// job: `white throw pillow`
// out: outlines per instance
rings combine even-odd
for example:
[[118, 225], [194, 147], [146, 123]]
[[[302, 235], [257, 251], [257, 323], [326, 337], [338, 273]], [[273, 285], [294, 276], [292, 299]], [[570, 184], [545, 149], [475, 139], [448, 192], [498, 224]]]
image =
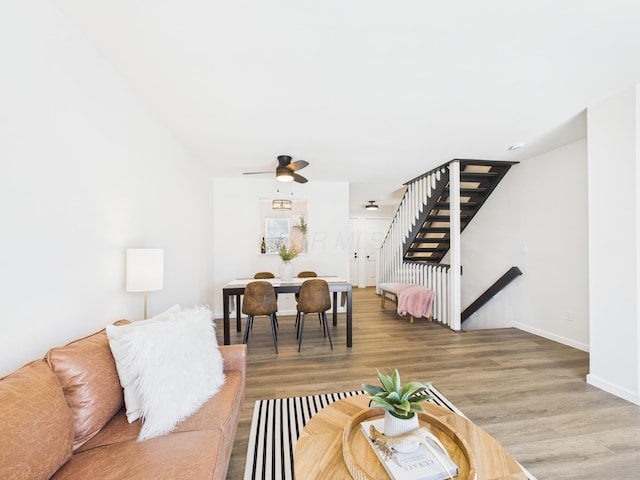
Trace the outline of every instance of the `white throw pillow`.
[[[143, 424], [138, 440], [144, 440], [168, 433], [181, 421], [194, 413], [224, 385], [223, 360], [218, 348], [211, 311], [204, 306], [175, 313], [168, 321], [144, 322], [120, 335], [119, 340], [122, 344], [122, 354], [120, 360], [131, 367], [135, 377], [134, 384], [142, 402], [142, 414]], [[129, 324], [115, 328], [128, 328]]]
[[134, 382], [137, 376], [132, 364], [122, 360], [126, 357], [126, 348], [129, 348], [129, 343], [123, 340], [131, 329], [135, 329], [142, 325], [171, 319], [177, 313], [182, 312], [182, 308], [176, 304], [167, 310], [147, 320], [139, 321], [120, 326], [110, 325], [106, 327], [106, 330], [111, 350], [115, 361], [120, 383], [124, 391], [124, 399], [127, 419], [130, 424], [139, 419], [142, 413], [142, 403]]

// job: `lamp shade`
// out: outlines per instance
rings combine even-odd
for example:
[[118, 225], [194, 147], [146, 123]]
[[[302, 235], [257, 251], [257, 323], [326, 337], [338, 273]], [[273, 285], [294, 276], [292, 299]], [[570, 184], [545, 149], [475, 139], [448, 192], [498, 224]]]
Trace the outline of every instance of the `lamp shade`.
[[133, 292], [145, 292], [163, 289], [163, 269], [164, 249], [127, 249], [126, 256], [126, 291]]

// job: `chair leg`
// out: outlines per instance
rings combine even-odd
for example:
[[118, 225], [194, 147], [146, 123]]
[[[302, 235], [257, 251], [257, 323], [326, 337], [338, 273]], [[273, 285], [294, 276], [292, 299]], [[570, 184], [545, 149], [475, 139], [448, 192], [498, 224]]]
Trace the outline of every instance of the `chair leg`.
[[249, 331], [250, 331], [252, 324], [253, 318], [254, 317], [249, 315], [248, 317], [247, 315], [247, 320], [245, 328], [245, 331], [243, 339], [243, 344], [247, 344], [248, 342]]
[[319, 312], [318, 313], [319, 324], [323, 327], [323, 336], [326, 337], [325, 325], [324, 324], [322, 318], [322, 314], [323, 313]]
[[326, 312], [323, 312], [322, 314], [322, 318], [326, 333], [327, 333], [329, 339], [331, 350], [333, 350], [332, 341], [331, 336], [330, 329], [328, 326], [327, 321]]
[[300, 352], [303, 334], [304, 324], [304, 322], [306, 314], [301, 312], [301, 316], [299, 328], [299, 336], [298, 341], [299, 343], [298, 352]]
[[301, 313], [298, 311], [296, 315], [296, 317], [294, 327], [296, 331], [296, 338], [298, 338], [299, 334], [300, 319]]
[[277, 320], [275, 314], [270, 314], [272, 334], [274, 343], [276, 354], [278, 354], [277, 337], [276, 328], [277, 330]]

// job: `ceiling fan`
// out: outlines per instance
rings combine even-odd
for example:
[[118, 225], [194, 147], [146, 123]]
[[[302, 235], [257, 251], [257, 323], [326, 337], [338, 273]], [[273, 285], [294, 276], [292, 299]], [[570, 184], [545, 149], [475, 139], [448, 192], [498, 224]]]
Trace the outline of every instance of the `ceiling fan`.
[[[287, 155], [281, 155], [277, 157], [279, 163], [275, 171], [277, 180], [284, 182], [289, 182], [294, 181], [298, 183], [306, 183], [308, 180], [304, 177], [296, 173], [295, 172], [309, 165], [307, 161], [301, 159], [291, 163], [292, 157]], [[245, 172], [244, 175], [263, 174], [272, 173], [272, 171], [265, 171], [261, 172]]]

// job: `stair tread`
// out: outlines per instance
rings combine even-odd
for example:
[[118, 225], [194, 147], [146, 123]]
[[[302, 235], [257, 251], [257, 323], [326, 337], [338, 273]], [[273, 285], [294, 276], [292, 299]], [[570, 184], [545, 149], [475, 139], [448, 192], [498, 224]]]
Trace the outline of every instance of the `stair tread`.
[[[407, 261], [427, 263], [439, 263], [449, 250], [451, 241], [449, 237], [450, 229], [451, 214], [449, 172], [447, 166], [454, 162], [460, 162], [460, 232], [464, 230], [511, 167], [519, 162], [466, 159], [455, 159], [450, 162], [408, 182], [404, 185], [409, 185], [426, 176], [438, 172], [439, 179], [433, 187], [432, 195], [425, 202], [425, 207], [419, 215], [418, 220], [409, 233], [409, 238], [402, 242], [403, 253], [403, 259]], [[444, 237], [436, 237], [424, 236], [432, 234], [444, 234]]]

